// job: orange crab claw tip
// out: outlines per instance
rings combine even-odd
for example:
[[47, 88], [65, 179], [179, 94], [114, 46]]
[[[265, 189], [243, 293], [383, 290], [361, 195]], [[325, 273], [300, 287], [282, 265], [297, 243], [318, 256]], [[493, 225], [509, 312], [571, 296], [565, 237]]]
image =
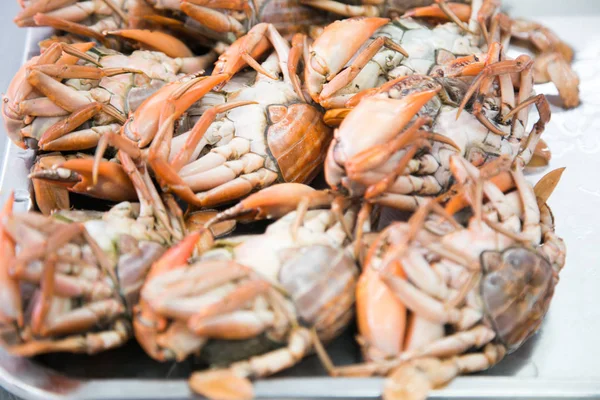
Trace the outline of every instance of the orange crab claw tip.
[[199, 372], [193, 373], [188, 382], [190, 387], [193, 391], [210, 399], [219, 400], [249, 400], [254, 398], [254, 392], [252, 384], [248, 379], [237, 376], [228, 370], [215, 370], [213, 371]]
[[191, 256], [200, 238], [206, 231], [202, 229], [192, 233], [187, 236], [177, 244], [169, 249], [162, 255], [160, 259], [153, 264], [150, 271], [145, 281], [149, 281], [154, 277], [161, 274], [166, 271], [186, 263], [186, 262]]
[[428, 90], [411, 94], [404, 99], [406, 99], [407, 109], [412, 109], [413, 107], [417, 107], [414, 113], [422, 107], [437, 95], [442, 88], [438, 88], [436, 89]]

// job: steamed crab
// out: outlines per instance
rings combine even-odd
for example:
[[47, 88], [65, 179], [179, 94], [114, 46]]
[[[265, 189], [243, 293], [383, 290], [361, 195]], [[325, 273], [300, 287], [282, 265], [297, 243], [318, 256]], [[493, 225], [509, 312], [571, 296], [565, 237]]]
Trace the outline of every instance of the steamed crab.
[[[149, 355], [158, 360], [181, 360], [192, 354], [198, 354], [209, 363], [222, 368], [196, 372], [190, 379], [191, 389], [211, 398], [220, 399], [234, 393], [248, 399], [253, 395], [249, 378], [269, 375], [294, 365], [310, 352], [319, 340], [328, 341], [336, 337], [348, 324], [353, 317], [354, 291], [358, 270], [352, 251], [346, 250], [351, 241], [337, 217], [330, 210], [311, 210], [299, 215], [295, 211], [287, 214], [267, 228], [264, 234], [228, 238], [205, 244], [205, 250], [188, 264], [188, 259], [200, 233], [192, 235], [154, 264], [141, 294], [141, 301], [134, 320], [135, 336]], [[280, 215], [287, 206], [288, 186], [297, 184], [284, 184], [267, 189], [271, 196], [258, 196], [253, 203], [258, 209], [268, 209]], [[342, 211], [344, 222], [352, 229], [356, 222], [357, 207], [351, 205]], [[220, 351], [222, 346], [235, 346], [239, 349], [234, 353]], [[312, 188], [306, 188], [304, 192], [316, 194]], [[279, 209], [277, 199], [284, 201]], [[364, 227], [368, 230], [367, 220]]]
[[116, 205], [107, 212], [64, 210], [47, 217], [34, 212], [12, 214], [12, 196], [5, 206], [0, 223], [0, 244], [2, 248], [0, 267], [0, 286], [5, 299], [0, 310], [2, 329], [2, 346], [12, 353], [27, 356], [50, 352], [82, 352], [91, 354], [119, 346], [132, 336], [129, 313], [138, 300], [138, 294], [148, 269], [163, 253], [166, 248], [184, 236], [185, 232], [180, 210], [171, 198], [163, 203], [153, 186], [145, 185], [146, 180], [133, 177], [141, 203], [124, 202]]
[[[452, 170], [458, 183], [452, 196], [448, 196], [445, 209], [435, 199], [422, 206], [408, 222], [396, 222], [381, 232], [369, 251], [365, 267], [357, 288], [357, 308], [360, 343], [368, 363], [332, 369], [332, 374], [357, 376], [378, 374], [389, 375], [384, 391], [384, 399], [425, 399], [431, 389], [445, 385], [457, 375], [485, 370], [519, 347], [538, 330], [549, 307], [559, 274], [565, 263], [565, 244], [555, 233], [553, 216], [545, 203], [557, 181], [558, 171], [548, 174], [534, 189], [528, 184], [519, 168], [508, 172], [509, 160], [498, 160], [479, 171], [466, 160], [456, 156], [452, 158]], [[387, 329], [381, 329], [383, 320]]]
[[[476, 75], [483, 66], [487, 56], [486, 52], [472, 42], [469, 36], [464, 34], [456, 24], [448, 23], [431, 28], [413, 19], [391, 20], [383, 18], [365, 17], [348, 19], [335, 22], [326, 27], [322, 34], [310, 45], [308, 56], [305, 60], [305, 85], [311, 97], [326, 108], [340, 108], [358, 92], [377, 87], [397, 77], [415, 74], [427, 74], [444, 66], [463, 66], [460, 70], [463, 75], [470, 76]], [[351, 42], [345, 41], [346, 37], [354, 37]]]
[[[532, 96], [532, 62], [526, 55], [513, 60], [501, 59], [500, 45], [495, 54], [490, 52], [488, 64], [471, 84], [459, 79], [412, 75], [396, 79], [379, 88], [362, 94], [354, 101], [358, 103], [347, 115], [336, 132], [328, 153], [325, 167], [326, 179], [332, 188], [352, 196], [364, 196], [370, 201], [406, 210], [414, 210], [429, 196], [435, 196], [447, 191], [451, 178], [448, 159], [457, 152], [478, 166], [502, 155], [506, 155], [527, 164], [533, 157], [542, 132], [550, 117], [549, 105], [543, 95]], [[527, 132], [529, 109], [536, 106], [540, 117], [531, 130]], [[519, 72], [519, 91], [515, 94], [510, 74]], [[474, 91], [478, 93], [474, 102], [469, 102]], [[538, 152], [542, 162], [548, 154]], [[365, 121], [377, 121], [365, 126]]]
[[103, 134], [118, 131], [130, 111], [134, 111], [141, 102], [165, 84], [180, 78], [181, 74], [201, 71], [211, 60], [202, 57], [182, 58], [170, 58], [159, 52], [135, 51], [129, 56], [95, 46], [91, 43], [69, 44], [56, 42], [24, 65], [13, 79], [3, 99], [2, 112], [7, 133], [14, 143], [23, 148], [30, 147], [50, 151], [80, 150], [94, 148]]

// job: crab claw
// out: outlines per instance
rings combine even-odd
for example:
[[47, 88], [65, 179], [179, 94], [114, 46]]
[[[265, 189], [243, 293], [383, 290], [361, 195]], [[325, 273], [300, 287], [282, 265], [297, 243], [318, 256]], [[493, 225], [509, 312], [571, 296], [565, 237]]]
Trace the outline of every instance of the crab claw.
[[[36, 203], [40, 211], [45, 215], [50, 215], [53, 211], [60, 210], [65, 210], [70, 208], [70, 203], [69, 194], [67, 189], [52, 182], [48, 182], [41, 179], [35, 179], [32, 183]], [[36, 173], [48, 170], [61, 163], [67, 160], [63, 156], [57, 153], [52, 153], [40, 156], [35, 163], [32, 171]]]
[[43, 180], [50, 183], [65, 187], [71, 192], [78, 193], [101, 199], [118, 202], [125, 201], [136, 201], [138, 198], [136, 191], [129, 177], [122, 167], [118, 163], [104, 161], [99, 164], [99, 176], [97, 184], [93, 184], [92, 173], [93, 175], [94, 161], [91, 157], [83, 159], [72, 159], [62, 163], [50, 169], [35, 171], [29, 175], [29, 179]]
[[[241, 37], [234, 42], [229, 47], [219, 58], [214, 67], [213, 74], [226, 74], [231, 77], [232, 76], [246, 66], [250, 66], [258, 72], [273, 79], [278, 79], [263, 68], [256, 60], [267, 53], [272, 44], [277, 48], [278, 42], [283, 40], [276, 31], [273, 26], [267, 23], [259, 23], [252, 28], [247, 34]], [[222, 88], [221, 84], [218, 88]]]
[[323, 193], [318, 191], [307, 185], [296, 183], [283, 183], [268, 187], [247, 197], [236, 205], [218, 214], [205, 224], [207, 227], [226, 220], [255, 220], [280, 217], [292, 211], [296, 210], [300, 201], [304, 198], [319, 196]]
[[[368, 17], [370, 18], [353, 18], [337, 21], [327, 26], [322, 33], [310, 47], [311, 58], [306, 64], [306, 83], [309, 93], [313, 100], [318, 101], [323, 85], [335, 77], [357, 53], [374, 32], [390, 21], [386, 18]], [[349, 42], [343, 39], [350, 37], [354, 38]]]
[[[140, 302], [134, 309], [134, 315], [133, 324], [135, 338], [148, 355], [157, 360], [164, 361], [174, 358], [170, 352], [160, 347], [158, 337], [161, 332], [165, 330], [167, 323], [166, 319], [156, 314], [148, 304], [146, 299], [149, 294], [146, 285], [142, 288]], [[153, 264], [146, 278], [146, 282], [150, 282], [155, 277], [171, 270], [187, 266], [186, 260], [191, 256], [200, 238], [207, 231], [201, 230], [189, 235], [176, 245], [167, 250], [160, 259]]]
[[245, 400], [254, 398], [254, 392], [252, 383], [246, 378], [235, 375], [234, 372], [228, 369], [219, 369], [209, 371], [197, 372], [192, 375], [189, 380], [189, 386], [195, 392], [210, 399], [221, 400]]
[[166, 106], [171, 105], [175, 107], [171, 116], [175, 121], [178, 118], [193, 104], [199, 100], [215, 86], [224, 82], [230, 77], [225, 74], [219, 74], [207, 77], [199, 77], [193, 78], [185, 82], [181, 81], [173, 82], [165, 86], [146, 99], [137, 109], [123, 127], [124, 134], [128, 138], [138, 142], [140, 148], [148, 146], [152, 141], [158, 131], [160, 124], [160, 117]]

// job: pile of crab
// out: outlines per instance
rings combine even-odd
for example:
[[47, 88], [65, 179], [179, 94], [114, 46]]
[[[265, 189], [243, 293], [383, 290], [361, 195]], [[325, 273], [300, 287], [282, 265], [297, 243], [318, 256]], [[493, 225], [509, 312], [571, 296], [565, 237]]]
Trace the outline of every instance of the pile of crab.
[[[421, 399], [459, 375], [486, 370], [520, 347], [542, 324], [565, 261], [565, 243], [555, 234], [554, 219], [547, 202], [563, 170], [551, 171], [533, 187], [525, 175], [548, 165], [550, 153], [540, 138], [551, 115], [546, 96], [534, 92], [534, 83], [553, 81], [566, 107], [578, 106], [578, 79], [570, 65], [574, 51], [547, 28], [503, 14], [499, 0], [463, 2], [394, 0], [351, 5], [331, 0], [246, 1], [242, 0], [21, 0], [22, 10], [15, 20], [21, 26], [52, 26], [59, 33], [40, 44], [40, 54], [23, 65], [7, 89], [1, 108], [7, 134], [17, 146], [37, 152], [30, 177], [38, 211], [15, 213], [11, 196], [0, 215], [0, 344], [11, 353], [26, 356], [55, 352], [96, 353], [120, 346], [134, 338], [149, 356], [158, 361], [180, 361], [197, 356], [210, 365], [190, 376], [190, 389], [211, 399], [253, 398], [251, 379], [268, 376], [293, 366], [314, 351], [332, 376], [386, 376], [384, 399]], [[356, 323], [363, 363], [337, 367], [327, 354], [327, 345]], [[267, 219], [274, 222], [243, 235], [233, 233], [238, 225]], [[515, 39], [530, 45], [534, 55], [506, 56]], [[92, 196], [106, 211], [72, 209]]]

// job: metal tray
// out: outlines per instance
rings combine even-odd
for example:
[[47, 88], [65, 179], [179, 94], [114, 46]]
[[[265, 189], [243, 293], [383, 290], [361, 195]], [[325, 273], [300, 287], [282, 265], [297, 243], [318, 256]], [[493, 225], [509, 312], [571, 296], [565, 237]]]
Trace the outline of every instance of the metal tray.
[[[485, 373], [458, 378], [444, 389], [433, 392], [431, 399], [516, 399], [569, 399], [600, 398], [600, 347], [597, 342], [600, 332], [600, 274], [598, 261], [600, 237], [600, 178], [600, 108], [600, 1], [569, 1], [571, 14], [580, 6], [582, 16], [537, 18], [573, 45], [577, 51], [576, 71], [580, 74], [582, 105], [575, 110], [567, 111], [553, 105], [552, 120], [543, 136], [553, 151], [552, 168], [567, 166], [563, 179], [550, 200], [557, 222], [557, 231], [567, 241], [568, 257], [549, 312], [540, 331], [519, 350]], [[92, 357], [71, 354], [51, 355], [30, 359], [14, 357], [0, 350], [0, 385], [16, 395], [28, 399], [188, 399], [193, 397], [184, 380], [195, 367], [192, 361], [180, 364], [161, 364], [151, 361], [134, 342], [122, 348]], [[326, 376], [316, 357], [311, 356], [294, 368], [274, 377], [255, 382], [256, 394], [259, 398], [362, 399], [379, 398], [383, 382], [381, 378], [353, 379], [333, 379]], [[16, 191], [16, 209], [20, 211], [30, 209], [31, 200], [27, 175], [34, 157], [33, 152], [20, 150], [9, 141], [3, 159], [0, 180], [0, 205], [12, 189]], [[359, 361], [359, 354], [353, 339], [354, 330], [350, 329], [345, 335], [330, 345], [328, 349], [337, 364], [347, 364]], [[25, 59], [36, 53], [36, 43], [49, 32], [41, 30], [29, 30]], [[536, 87], [538, 91], [548, 94], [551, 103], [558, 103], [555, 89], [549, 84]], [[544, 7], [554, 6], [544, 1], [529, 1], [522, 5], [514, 1], [517, 12], [537, 4]], [[530, 179], [535, 182], [540, 175], [531, 175]]]

